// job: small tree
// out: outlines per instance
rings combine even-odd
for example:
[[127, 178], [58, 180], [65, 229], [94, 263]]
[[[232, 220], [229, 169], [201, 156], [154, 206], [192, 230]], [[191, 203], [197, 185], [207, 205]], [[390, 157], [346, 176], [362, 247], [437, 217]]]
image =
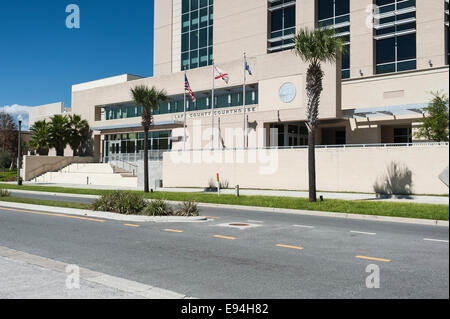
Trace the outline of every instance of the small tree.
[[168, 100], [168, 96], [164, 90], [157, 90], [154, 86], [150, 89], [145, 86], [138, 86], [133, 89], [131, 89], [132, 97], [135, 104], [143, 107], [142, 116], [142, 124], [144, 131], [144, 192], [149, 193], [148, 158], [148, 148], [149, 143], [148, 139], [149, 131], [153, 123], [152, 111], [158, 109], [160, 104], [161, 103]]
[[18, 130], [17, 126], [14, 121], [14, 120], [10, 114], [2, 112], [0, 115], [0, 141], [1, 145], [0, 150], [9, 154], [13, 158], [17, 156], [18, 136]]
[[315, 30], [301, 29], [294, 39], [295, 46], [294, 53], [300, 57], [304, 62], [308, 63], [308, 67], [306, 76], [307, 112], [306, 116], [307, 120], [306, 124], [308, 129], [308, 160], [309, 182], [309, 202], [317, 202], [316, 189], [315, 152], [315, 135], [318, 124], [320, 97], [323, 90], [323, 83], [324, 73], [320, 64], [328, 62], [335, 63], [338, 56], [344, 49], [344, 44], [343, 40], [335, 36], [334, 30], [330, 29], [317, 29]]
[[30, 147], [36, 150], [37, 153], [42, 156], [47, 156], [49, 152], [50, 147], [49, 130], [49, 124], [44, 120], [40, 121], [34, 123], [30, 130], [31, 134]]
[[428, 116], [422, 120], [423, 125], [419, 128], [416, 134], [416, 138], [425, 138], [426, 140], [438, 142], [449, 141], [449, 98], [444, 94], [440, 95], [438, 91], [437, 93], [432, 93], [434, 97], [427, 108], [424, 109], [428, 112]]
[[70, 128], [68, 124], [68, 120], [67, 116], [59, 115], [54, 115], [51, 119], [49, 126], [49, 136], [50, 146], [56, 149], [56, 156], [64, 156], [64, 150], [68, 143], [68, 138], [70, 135]]
[[80, 115], [70, 115], [68, 119], [68, 127], [69, 135], [67, 141], [73, 151], [73, 156], [77, 156], [79, 152], [81, 146], [86, 143], [89, 136], [90, 129], [89, 125], [87, 121], [82, 119]]

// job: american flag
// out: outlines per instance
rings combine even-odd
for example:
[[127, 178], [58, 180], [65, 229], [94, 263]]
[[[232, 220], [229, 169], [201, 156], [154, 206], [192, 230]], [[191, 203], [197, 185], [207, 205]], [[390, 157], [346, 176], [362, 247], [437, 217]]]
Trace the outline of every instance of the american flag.
[[190, 86], [187, 76], [185, 74], [185, 92], [189, 94], [190, 95], [193, 102], [197, 102], [195, 101], [197, 100]]

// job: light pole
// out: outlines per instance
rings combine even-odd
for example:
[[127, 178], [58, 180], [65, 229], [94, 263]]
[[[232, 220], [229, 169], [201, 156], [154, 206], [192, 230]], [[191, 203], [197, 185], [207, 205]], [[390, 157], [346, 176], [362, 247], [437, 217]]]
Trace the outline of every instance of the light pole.
[[17, 165], [18, 169], [17, 182], [19, 186], [22, 185], [21, 174], [20, 175], [21, 161], [21, 133], [22, 117], [20, 114], [18, 117], [19, 128], [18, 143], [18, 160]]

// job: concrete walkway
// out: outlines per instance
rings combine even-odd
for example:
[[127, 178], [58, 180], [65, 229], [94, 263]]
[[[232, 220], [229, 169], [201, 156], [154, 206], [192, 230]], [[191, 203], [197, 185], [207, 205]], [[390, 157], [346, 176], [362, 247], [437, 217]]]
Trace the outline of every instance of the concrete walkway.
[[[433, 204], [449, 204], [449, 196], [431, 196], [413, 195], [409, 196], [403, 195], [399, 196], [395, 195], [391, 196], [381, 196], [376, 194], [362, 193], [349, 193], [327, 192], [318, 192], [318, 196], [322, 196], [326, 199], [357, 200], [383, 201], [394, 202]], [[308, 192], [304, 191], [291, 191], [287, 190], [283, 191], [275, 190], [260, 190], [240, 189], [240, 195], [272, 196], [289, 197], [308, 198]], [[39, 183], [25, 182], [24, 185], [46, 186], [91, 189], [114, 190], [139, 190], [141, 189], [128, 187], [112, 186], [84, 185], [68, 184]], [[202, 193], [207, 192], [203, 189], [195, 188], [160, 188], [156, 191], [177, 192], [197, 192]], [[227, 189], [225, 190], [221, 190], [221, 194], [235, 194], [235, 189]], [[15, 184], [15, 182], [10, 182], [10, 184]], [[208, 192], [212, 193], [216, 192]]]
[[126, 299], [183, 299], [188, 297], [178, 293], [122, 278], [109, 275], [59, 261], [0, 246], [0, 299]]

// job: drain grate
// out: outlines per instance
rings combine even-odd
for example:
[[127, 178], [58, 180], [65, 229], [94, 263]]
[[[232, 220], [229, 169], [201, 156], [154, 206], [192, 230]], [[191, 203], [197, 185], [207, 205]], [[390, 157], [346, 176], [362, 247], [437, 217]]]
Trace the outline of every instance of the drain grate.
[[257, 224], [241, 222], [228, 222], [226, 223], [216, 224], [213, 226], [225, 227], [243, 230], [253, 229], [252, 228], [263, 226], [261, 224]]

